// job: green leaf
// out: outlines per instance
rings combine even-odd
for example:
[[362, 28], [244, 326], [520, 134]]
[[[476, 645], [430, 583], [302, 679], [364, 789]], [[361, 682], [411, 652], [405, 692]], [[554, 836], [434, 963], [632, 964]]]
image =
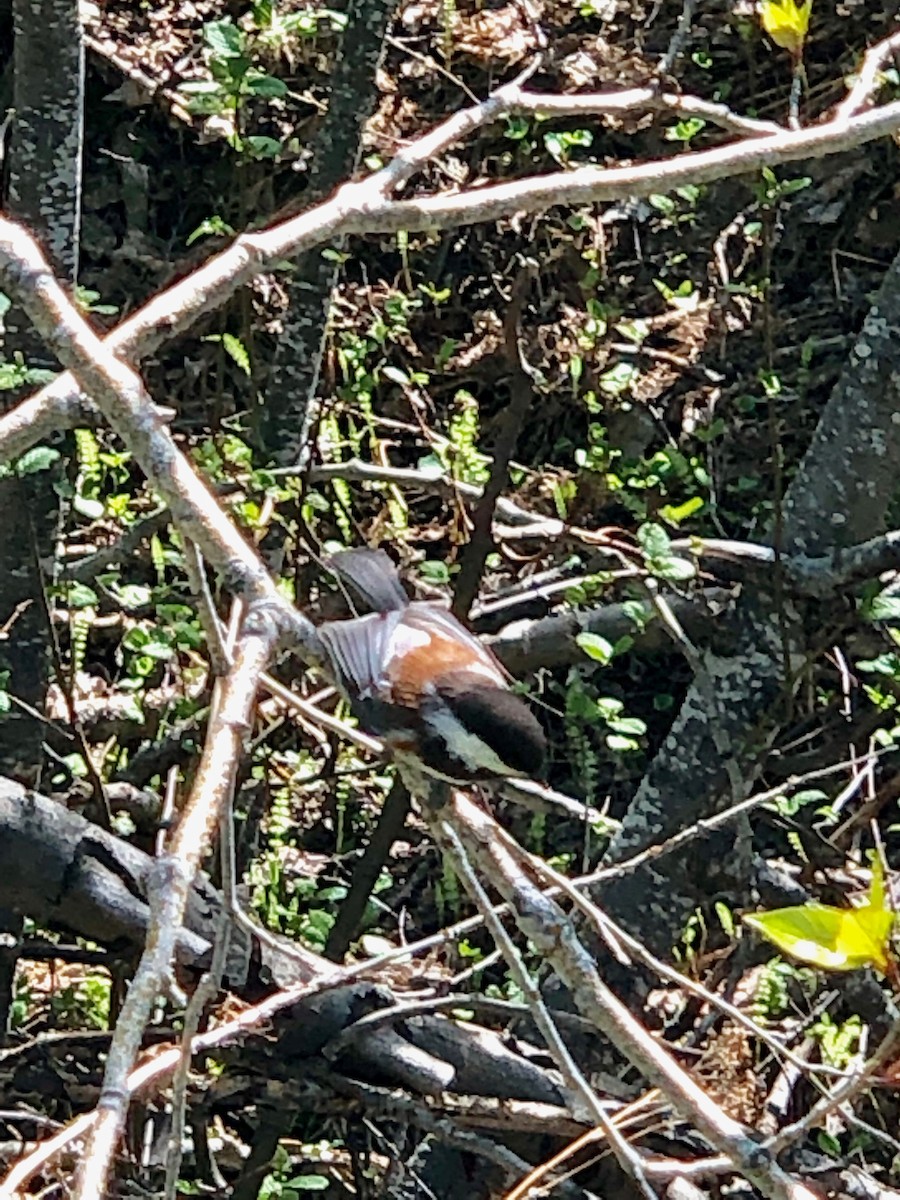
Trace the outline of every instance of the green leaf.
[[73, 753], [63, 757], [63, 762], [74, 778], [87, 778], [88, 772], [83, 756], [77, 753]]
[[347, 887], [343, 885], [334, 885], [334, 886], [323, 888], [316, 893], [316, 897], [319, 902], [330, 902], [343, 900], [347, 894]]
[[222, 346], [236, 364], [248, 377], [251, 373], [251, 365], [249, 355], [242, 341], [234, 335], [226, 333], [222, 335]]
[[632, 737], [638, 736], [642, 736], [648, 731], [645, 723], [642, 719], [635, 717], [622, 717], [610, 720], [609, 725], [610, 729], [617, 733]]
[[525, 117], [517, 114], [506, 114], [504, 118], [505, 127], [504, 132], [504, 136], [510, 140], [522, 140], [527, 136], [530, 126], [529, 120]]
[[221, 85], [213, 80], [205, 79], [198, 80], [189, 80], [184, 82], [179, 85], [179, 91], [190, 96], [202, 97], [207, 96], [221, 96], [223, 93]]
[[94, 607], [98, 602], [98, 595], [89, 585], [75, 582], [66, 588], [66, 601], [70, 609], [80, 609]]
[[636, 318], [628, 321], [620, 321], [615, 324], [615, 330], [629, 341], [636, 345], [641, 345], [651, 333], [651, 327], [648, 321], [640, 318]]
[[648, 197], [648, 202], [653, 209], [666, 215], [671, 215], [675, 210], [676, 206], [675, 202], [670, 196], [663, 194], [653, 194]]
[[319, 32], [319, 22], [327, 20], [330, 24], [332, 31], [341, 32], [346, 28], [348, 21], [347, 15], [330, 9], [320, 9], [318, 10], [287, 14], [282, 18], [284, 27], [288, 31], [304, 36], [317, 36]]
[[664, 558], [669, 557], [671, 550], [671, 540], [662, 526], [654, 523], [647, 523], [640, 526], [637, 531], [636, 538], [645, 558]]
[[190, 246], [201, 237], [212, 236], [234, 236], [235, 229], [219, 216], [213, 216], [202, 221], [186, 239], [186, 245]]
[[135, 694], [118, 707], [118, 711], [123, 718], [134, 722], [139, 725], [146, 725], [146, 716], [141, 705], [139, 697]]
[[153, 594], [152, 589], [145, 585], [130, 583], [121, 585], [115, 589], [115, 595], [125, 609], [133, 611], [150, 603]]
[[620, 362], [602, 374], [599, 381], [600, 390], [610, 397], [621, 397], [639, 377], [639, 369], [633, 364], [625, 362]]
[[450, 573], [447, 564], [440, 560], [427, 560], [418, 565], [418, 573], [423, 580], [434, 585], [445, 585], [450, 582]]
[[28, 367], [25, 373], [25, 382], [31, 385], [38, 386], [43, 386], [53, 381], [57, 378], [57, 374], [51, 370], [42, 368]]
[[857, 669], [864, 672], [869, 672], [895, 678], [900, 677], [900, 656], [892, 652], [886, 652], [871, 660], [859, 660], [855, 663]]
[[657, 614], [649, 602], [637, 601], [625, 601], [622, 606], [624, 614], [635, 626], [640, 633], [656, 618]]
[[826, 1154], [836, 1159], [842, 1159], [843, 1153], [840, 1141], [836, 1136], [824, 1130], [818, 1130], [816, 1134], [816, 1139], [818, 1147]]
[[244, 139], [243, 145], [247, 152], [257, 159], [275, 159], [282, 153], [284, 146], [282, 142], [277, 139], [265, 136], [251, 135]]
[[666, 505], [659, 510], [659, 515], [668, 522], [676, 526], [704, 507], [705, 501], [697, 495], [679, 505]]
[[60, 452], [49, 447], [37, 446], [28, 451], [19, 458], [16, 463], [16, 472], [21, 477], [38, 473], [48, 470], [60, 457]]
[[862, 606], [862, 614], [868, 621], [895, 621], [900, 619], [900, 596], [893, 595], [886, 591], [874, 597], [867, 603]]
[[873, 861], [871, 886], [864, 902], [857, 907], [844, 909], [813, 903], [744, 916], [744, 922], [761, 933], [783, 951], [816, 967], [832, 970], [850, 970], [871, 966], [886, 974], [889, 962], [889, 942], [896, 915], [886, 906], [883, 867], [876, 856]]
[[595, 633], [583, 632], [576, 637], [576, 643], [590, 659], [606, 666], [614, 656], [613, 645], [605, 638]]
[[265, 98], [281, 98], [287, 94], [288, 88], [284, 81], [274, 76], [258, 71], [250, 70], [245, 77], [244, 84], [248, 93]]
[[232, 19], [228, 17], [218, 21], [212, 21], [203, 26], [203, 39], [211, 53], [220, 58], [234, 57], [243, 53], [245, 45], [245, 34], [234, 23]]
[[610, 750], [617, 752], [623, 752], [634, 751], [640, 749], [639, 744], [631, 738], [616, 734], [611, 734], [606, 737], [606, 743]]
[[272, 23], [274, 8], [274, 4], [273, 0], [255, 0], [252, 9], [253, 20], [257, 27], [264, 28]]
[[221, 115], [229, 109], [233, 107], [225, 90], [218, 84], [211, 81], [190, 81], [179, 86], [179, 92], [183, 93], [184, 106], [190, 114], [199, 116], [210, 115]]
[[89, 520], [98, 520], [105, 514], [105, 506], [101, 501], [92, 499], [82, 496], [75, 496], [72, 501], [73, 509], [80, 515]]
[[706, 123], [703, 119], [696, 117], [689, 117], [677, 122], [673, 127], [666, 129], [664, 136], [667, 141], [689, 142], [706, 127]]
[[381, 368], [381, 373], [384, 378], [403, 387], [409, 386], [410, 381], [409, 376], [406, 372], [399, 368], [390, 365], [386, 365]]
[[160, 639], [148, 641], [142, 648], [142, 654], [157, 661], [165, 661], [172, 657], [173, 651], [172, 646]]
[[789, 796], [777, 796], [764, 806], [784, 816], [795, 816], [799, 810], [810, 804], [821, 804], [828, 799], [826, 793], [817, 789], [809, 789], [799, 791]]
[[682, 582], [694, 578], [696, 574], [696, 569], [693, 563], [686, 559], [672, 556], [661, 558], [648, 558], [646, 564], [649, 571], [656, 577], [675, 582]]
[[782, 196], [787, 196], [808, 188], [812, 183], [811, 177], [798, 177], [781, 183], [780, 190]]
[[735, 932], [735, 927], [734, 914], [727, 905], [720, 901], [716, 901], [714, 907], [717, 916], [724, 931], [729, 938], [733, 937]]

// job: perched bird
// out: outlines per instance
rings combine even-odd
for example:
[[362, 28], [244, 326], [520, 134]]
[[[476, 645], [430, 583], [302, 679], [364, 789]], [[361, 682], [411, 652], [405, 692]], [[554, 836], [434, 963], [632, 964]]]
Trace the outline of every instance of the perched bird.
[[495, 657], [447, 611], [431, 603], [410, 600], [387, 553], [359, 548], [334, 555], [327, 563], [365, 615], [320, 625], [317, 632], [338, 681], [363, 729], [382, 738], [392, 754], [435, 777], [455, 782], [507, 777], [530, 777], [541, 773], [546, 749], [544, 732], [525, 701], [511, 691], [509, 679]]

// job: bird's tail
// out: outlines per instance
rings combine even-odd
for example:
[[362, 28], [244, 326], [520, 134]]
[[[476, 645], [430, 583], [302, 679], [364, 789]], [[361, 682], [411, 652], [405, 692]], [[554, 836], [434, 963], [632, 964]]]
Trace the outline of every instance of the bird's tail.
[[409, 603], [409, 598], [401, 582], [394, 564], [385, 551], [359, 548], [340, 552], [326, 559], [326, 565], [346, 588], [355, 602], [360, 613], [375, 612], [385, 613], [404, 609]]

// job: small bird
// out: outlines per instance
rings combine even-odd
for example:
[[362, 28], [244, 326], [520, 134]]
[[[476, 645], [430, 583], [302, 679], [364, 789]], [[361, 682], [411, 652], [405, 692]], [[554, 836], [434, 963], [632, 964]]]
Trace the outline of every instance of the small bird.
[[356, 549], [335, 554], [326, 562], [366, 615], [319, 625], [317, 632], [339, 684], [364, 730], [383, 739], [392, 754], [431, 775], [452, 782], [539, 776], [545, 759], [546, 742], [543, 730], [526, 703], [510, 690], [510, 681], [496, 658], [447, 611], [429, 602], [410, 601], [392, 561], [383, 550]]

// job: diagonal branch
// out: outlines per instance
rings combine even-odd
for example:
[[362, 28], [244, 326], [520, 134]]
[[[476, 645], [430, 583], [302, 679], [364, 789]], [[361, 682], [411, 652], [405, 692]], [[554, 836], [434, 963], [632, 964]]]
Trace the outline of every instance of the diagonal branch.
[[113, 353], [80, 315], [53, 274], [34, 239], [21, 226], [0, 217], [0, 272], [60, 361], [70, 365], [141, 466], [151, 484], [166, 503], [182, 534], [196, 543], [213, 566], [256, 601], [266, 601], [286, 632], [289, 628], [301, 644], [310, 641], [312, 626], [281, 599], [260, 558], [239, 533], [175, 442], [167, 426], [162, 422], [139, 376]]
[[259, 678], [278, 641], [278, 628], [264, 613], [250, 608], [236, 649], [234, 665], [223, 684], [221, 704], [209, 730], [193, 791], [176, 829], [170, 849], [154, 864], [154, 878], [149, 886], [150, 918], [145, 949], [131, 984], [108, 1051], [96, 1122], [89, 1136], [75, 1190], [76, 1200], [91, 1200], [104, 1194], [108, 1174], [128, 1109], [128, 1078], [133, 1070], [153, 1008], [160, 993], [164, 991], [173, 965], [177, 932], [183, 923], [189, 891], [205, 854], [209, 851], [217, 825], [231, 796], [244, 739], [250, 727], [253, 703]]
[[787, 1174], [739, 1123], [726, 1115], [656, 1039], [651, 1036], [602, 980], [594, 960], [575, 935], [574, 927], [560, 907], [541, 892], [499, 831], [492, 817], [458, 791], [440, 810], [425, 812], [438, 839], [445, 820], [457, 833], [483, 877], [489, 879], [509, 903], [521, 931], [552, 966], [569, 989], [578, 1010], [602, 1032], [650, 1082], [661, 1090], [676, 1110], [700, 1132], [709, 1144], [730, 1159], [735, 1170], [749, 1180], [764, 1196], [784, 1200], [813, 1200], [814, 1193]]
[[[405, 201], [392, 200], [393, 193], [427, 162], [460, 139], [534, 98], [514, 80], [481, 103], [460, 111], [399, 152], [389, 165], [365, 181], [345, 184], [326, 202], [260, 233], [247, 233], [186, 278], [162, 292], [109, 334], [103, 344], [122, 358], [138, 362], [221, 304], [256, 276], [327, 241], [345, 235], [445, 229], [506, 218], [522, 213], [538, 213], [560, 205], [573, 206], [667, 192], [686, 184], [707, 182], [849, 150], [895, 132], [900, 126], [900, 101], [847, 120], [834, 120], [807, 130], [754, 137], [711, 150], [681, 154], [671, 159], [618, 168], [588, 167], [465, 191], [454, 196], [440, 195]], [[35, 421], [45, 429], [47, 408], [61, 415], [79, 411], [74, 377], [66, 372], [0, 422], [0, 461], [18, 457], [34, 443], [28, 431]]]

